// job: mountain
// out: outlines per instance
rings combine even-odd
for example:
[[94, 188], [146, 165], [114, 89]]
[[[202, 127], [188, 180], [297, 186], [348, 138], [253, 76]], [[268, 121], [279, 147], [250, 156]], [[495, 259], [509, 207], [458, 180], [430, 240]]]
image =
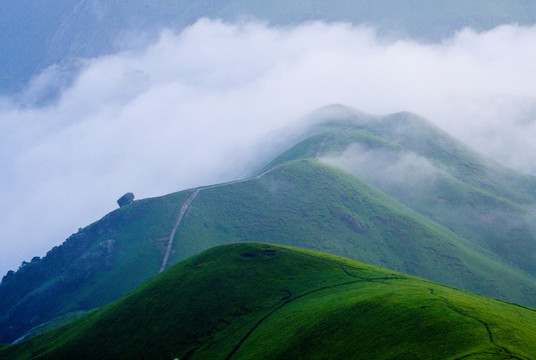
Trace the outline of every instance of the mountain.
[[0, 349], [0, 357], [4, 359], [115, 359], [119, 358], [234, 359], [298, 359], [388, 359], [530, 359], [536, 354], [536, 311], [531, 309], [458, 290], [428, 281], [346, 259], [316, 252], [261, 243], [245, 243], [217, 247], [181, 262], [118, 300], [60, 328], [47, 332], [21, 343]]
[[[58, 317], [90, 310], [113, 301], [172, 265], [212, 247], [235, 242], [267, 242], [323, 251], [418, 276], [474, 292], [530, 306], [536, 306], [536, 281], [533, 268], [534, 216], [530, 206], [534, 197], [534, 178], [504, 168], [484, 158], [419, 117], [408, 113], [379, 116], [368, 115], [344, 106], [330, 106], [311, 114], [313, 126], [304, 131], [299, 141], [253, 177], [239, 181], [187, 190], [156, 198], [135, 201], [114, 211], [70, 237], [60, 246], [54, 248], [42, 259], [36, 258], [5, 276], [0, 284], [0, 342], [12, 342], [36, 326]], [[356, 172], [352, 164], [367, 165], [367, 171]], [[389, 174], [384, 171], [397, 164], [401, 166]]]
[[62, 82], [67, 82], [78, 58], [94, 57], [134, 48], [155, 39], [163, 28], [169, 28], [179, 31], [203, 17], [235, 21], [246, 18], [253, 18], [279, 25], [293, 25], [307, 21], [346, 22], [376, 26], [381, 34], [390, 34], [399, 37], [409, 37], [423, 41], [440, 41], [467, 26], [479, 31], [490, 29], [499, 25], [516, 23], [523, 25], [535, 24], [536, 18], [536, 4], [527, 0], [513, 0], [506, 2], [498, 0], [456, 0], [447, 2], [420, 0], [409, 0], [402, 3], [396, 0], [369, 0], [349, 1], [303, 0], [296, 3], [279, 0], [256, 2], [241, 0], [213, 1], [209, 0], [158, 2], [143, 0], [117, 1], [94, 0], [24, 1], [8, 0], [0, 3], [0, 40], [3, 50], [0, 60], [0, 93], [16, 92], [26, 86], [31, 77], [54, 64], [63, 76]]
[[536, 178], [504, 167], [490, 159], [484, 157], [419, 116], [409, 113], [400, 113], [378, 117], [364, 116], [347, 107], [341, 106], [331, 106], [321, 110], [333, 117], [346, 120], [346, 127], [329, 135], [322, 145], [322, 154], [317, 154], [315, 138], [307, 139], [293, 147], [272, 162], [269, 166], [294, 159], [300, 159], [318, 156], [324, 161], [342, 168], [428, 218], [446, 227], [472, 244], [486, 248], [505, 262], [531, 274], [536, 275], [536, 218], [534, 211], [536, 200]]

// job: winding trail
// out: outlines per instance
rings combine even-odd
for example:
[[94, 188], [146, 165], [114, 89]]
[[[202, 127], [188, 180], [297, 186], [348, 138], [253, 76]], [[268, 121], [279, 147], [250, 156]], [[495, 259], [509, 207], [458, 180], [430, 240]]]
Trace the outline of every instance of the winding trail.
[[[252, 326], [245, 335], [235, 346], [225, 359], [230, 360], [243, 344], [258, 327], [275, 312], [287, 305], [306, 296], [325, 290], [347, 285], [358, 283], [402, 279], [406, 279], [402, 277], [384, 277], [368, 279], [362, 279], [357, 276], [350, 273], [341, 265], [341, 269], [350, 277], [358, 279], [351, 281], [329, 285], [309, 291], [293, 297], [290, 291], [284, 290], [288, 295], [283, 298], [281, 303], [267, 313]], [[192, 193], [183, 204], [180, 209], [175, 223], [169, 238], [167, 247], [159, 273], [165, 270], [171, 251], [176, 232], [191, 204], [201, 191], [249, 181], [257, 179], [288, 163], [288, 161], [274, 166], [258, 175], [243, 179], [217, 184], [199, 187], [193, 189]], [[483, 325], [488, 334], [489, 340], [492, 344], [504, 352], [508, 359], [527, 360], [531, 360], [530, 358], [520, 357], [512, 353], [511, 351], [495, 342], [491, 331], [488, 325], [482, 320], [478, 318], [464, 313], [459, 310], [450, 304], [447, 299], [442, 296], [437, 296], [443, 300], [447, 308], [460, 315], [478, 322]], [[375, 119], [370, 118], [352, 126], [334, 131], [325, 135], [316, 150], [315, 159], [319, 160], [328, 140], [336, 135], [358, 127]], [[483, 352], [481, 353], [473, 353], [465, 355], [459, 359], [464, 359], [475, 355], [492, 354]], [[435, 295], [434, 290], [429, 288], [431, 294]]]
[[[407, 279], [405, 278], [398, 278], [388, 276], [390, 277], [383, 277], [366, 279], [360, 278], [356, 280], [340, 283], [324, 286], [301, 294], [291, 298], [285, 298], [282, 303], [271, 310], [266, 314], [252, 326], [245, 335], [237, 344], [233, 349], [227, 356], [224, 360], [230, 360], [239, 349], [255, 330], [267, 319], [273, 314], [280, 309], [289, 304], [306, 296], [325, 290], [352, 284], [359, 283], [381, 281], [390, 280]], [[342, 266], [339, 267], [350, 277], [358, 278], [356, 276], [351, 274]], [[291, 294], [287, 289], [286, 291]]]
[[[185, 214], [188, 210], [191, 204], [198, 194], [203, 190], [211, 189], [245, 182], [260, 178], [278, 168], [286, 164], [287, 162], [282, 163], [274, 166], [255, 176], [243, 179], [217, 184], [194, 188], [192, 193], [188, 199], [184, 203], [180, 209], [175, 223], [170, 234], [166, 250], [159, 272], [160, 273], [164, 271], [167, 265], [177, 230], [180, 225]], [[318, 160], [328, 140], [337, 134], [356, 128], [374, 119], [375, 118], [370, 118], [349, 127], [337, 130], [327, 134], [322, 140], [317, 149], [315, 159]]]
[[174, 240], [177, 230], [190, 206], [193, 201], [202, 190], [206, 190], [249, 181], [254, 180], [259, 178], [284, 165], [286, 163], [282, 163], [275, 166], [267, 170], [256, 176], [224, 183], [217, 184], [205, 186], [193, 189], [193, 192], [183, 204], [180, 209], [175, 223], [170, 234], [165, 254], [160, 268], [158, 273], [162, 272], [166, 269], [168, 261], [173, 245]]
[[[493, 335], [488, 324], [475, 316], [470, 315], [463, 312], [455, 307], [449, 302], [447, 298], [437, 295], [441, 299], [442, 299], [446, 307], [452, 311], [462, 316], [473, 320], [478, 322], [483, 325], [488, 335], [490, 343], [496, 347], [504, 352], [504, 355], [509, 356], [505, 360], [511, 359], [522, 360], [530, 360], [532, 359], [523, 356], [519, 356], [514, 354], [507, 348], [496, 343], [493, 337]], [[468, 354], [456, 359], [459, 360], [469, 358], [478, 355], [491, 354], [487, 352], [483, 352], [481, 353], [474, 353]], [[434, 290], [430, 288], [430, 293], [436, 297]]]
[[505, 359], [529, 360], [531, 360], [525, 357], [520, 357], [514, 354], [508, 349], [496, 343], [493, 337], [493, 335], [487, 323], [480, 319], [474, 316], [469, 315], [459, 310], [450, 304], [446, 298], [439, 296], [444, 302], [447, 308], [462, 316], [476, 321], [483, 325], [488, 335], [490, 343], [492, 344], [504, 352], [506, 356], [509, 357]]
[[[272, 315], [280, 309], [291, 303], [304, 297], [325, 290], [357, 283], [372, 282], [383, 282], [387, 280], [404, 280], [408, 278], [392, 276], [366, 279], [360, 278], [352, 274], [344, 267], [340, 266], [341, 270], [350, 277], [359, 278], [356, 280], [324, 286], [290, 298], [292, 292], [285, 290], [289, 295], [282, 299], [282, 303], [275, 307], [267, 313], [253, 325], [239, 342], [235, 346], [231, 352], [226, 356], [225, 360], [230, 360], [256, 329]], [[532, 360], [532, 359], [522, 356], [514, 354], [506, 348], [498, 344], [494, 341], [493, 336], [489, 327], [485, 322], [478, 318], [464, 313], [459, 310], [450, 304], [444, 296], [435, 295], [434, 290], [430, 288], [430, 293], [435, 296], [437, 296], [444, 301], [446, 307], [456, 313], [467, 318], [477, 321], [484, 326], [488, 334], [491, 344], [502, 350], [504, 356], [504, 360], [514, 359], [515, 360]], [[485, 352], [471, 353], [456, 359], [458, 360], [470, 358], [470, 357], [480, 355], [498, 355], [497, 353]]]
[[169, 239], [167, 247], [159, 273], [163, 272], [166, 268], [169, 257], [172, 247], [174, 238], [177, 230], [184, 216], [190, 205], [195, 198], [199, 194], [200, 189], [195, 189], [181, 207], [176, 221], [171, 233]]
[[[241, 183], [257, 179], [262, 177], [287, 163], [288, 161], [274, 166], [258, 175], [244, 179], [231, 181], [219, 184], [197, 187], [199, 188], [194, 188], [192, 193], [188, 199], [184, 203], [181, 207], [177, 216], [177, 219], [169, 237], [168, 243], [162, 264], [158, 273], [160, 273], [165, 270], [168, 262], [176, 232], [180, 225], [188, 209], [198, 194], [203, 190], [212, 189], [224, 186]], [[374, 119], [375, 118], [369, 118], [371, 119], [364, 120], [354, 125], [328, 133], [322, 140], [317, 149], [315, 159], [318, 160], [329, 139], [336, 135], [360, 126]]]

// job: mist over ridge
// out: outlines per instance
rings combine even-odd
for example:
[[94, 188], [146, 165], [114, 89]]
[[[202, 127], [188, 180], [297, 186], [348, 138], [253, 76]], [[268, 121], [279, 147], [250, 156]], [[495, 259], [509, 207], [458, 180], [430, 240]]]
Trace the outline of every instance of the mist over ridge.
[[[21, 261], [44, 253], [78, 228], [96, 220], [115, 207], [115, 200], [126, 191], [133, 191], [137, 198], [149, 197], [200, 185], [240, 178], [261, 167], [288, 144], [276, 134], [295, 135], [284, 130], [296, 126], [296, 120], [313, 109], [332, 103], [342, 103], [373, 114], [384, 114], [404, 110], [418, 113], [477, 149], [509, 166], [535, 173], [532, 156], [535, 152], [536, 85], [533, 80], [536, 73], [536, 27], [502, 26], [482, 33], [466, 29], [440, 43], [424, 44], [410, 40], [379, 37], [374, 28], [340, 23], [311, 22], [294, 26], [270, 26], [253, 20], [232, 24], [216, 20], [202, 19], [178, 34], [167, 29], [150, 46], [96, 58], [80, 59], [70, 74], [73, 83], [64, 82], [64, 70], [55, 65], [34, 78], [23, 96], [28, 102], [23, 106], [11, 97], [0, 98], [1, 197], [5, 200], [0, 215], [1, 273], [17, 268]], [[44, 105], [37, 100], [51, 89], [56, 89], [58, 97]]]

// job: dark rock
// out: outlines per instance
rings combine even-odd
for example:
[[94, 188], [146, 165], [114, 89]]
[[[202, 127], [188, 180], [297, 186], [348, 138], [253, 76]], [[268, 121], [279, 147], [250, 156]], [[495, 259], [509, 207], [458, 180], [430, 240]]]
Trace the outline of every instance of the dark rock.
[[340, 211], [331, 209], [330, 213], [332, 216], [340, 218], [350, 229], [356, 233], [365, 233], [369, 231], [369, 226], [363, 223], [357, 219], [348, 214], [341, 213]]
[[122, 207], [131, 203], [134, 201], [134, 194], [130, 192], [128, 192], [118, 199], [117, 202], [120, 207]]
[[347, 214], [344, 214], [341, 218], [346, 224], [350, 229], [357, 233], [365, 233], [369, 231], [369, 227], [358, 220]]

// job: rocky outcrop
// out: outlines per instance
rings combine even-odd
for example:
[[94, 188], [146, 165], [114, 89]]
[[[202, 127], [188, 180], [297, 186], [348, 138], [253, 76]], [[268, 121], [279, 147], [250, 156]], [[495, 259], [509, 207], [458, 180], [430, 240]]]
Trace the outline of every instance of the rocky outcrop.
[[125, 194], [117, 200], [119, 207], [122, 207], [131, 203], [134, 201], [134, 194], [130, 192], [128, 192]]
[[353, 231], [356, 233], [365, 233], [369, 231], [369, 227], [353, 217], [347, 214], [345, 214], [341, 216], [341, 218], [346, 225]]

